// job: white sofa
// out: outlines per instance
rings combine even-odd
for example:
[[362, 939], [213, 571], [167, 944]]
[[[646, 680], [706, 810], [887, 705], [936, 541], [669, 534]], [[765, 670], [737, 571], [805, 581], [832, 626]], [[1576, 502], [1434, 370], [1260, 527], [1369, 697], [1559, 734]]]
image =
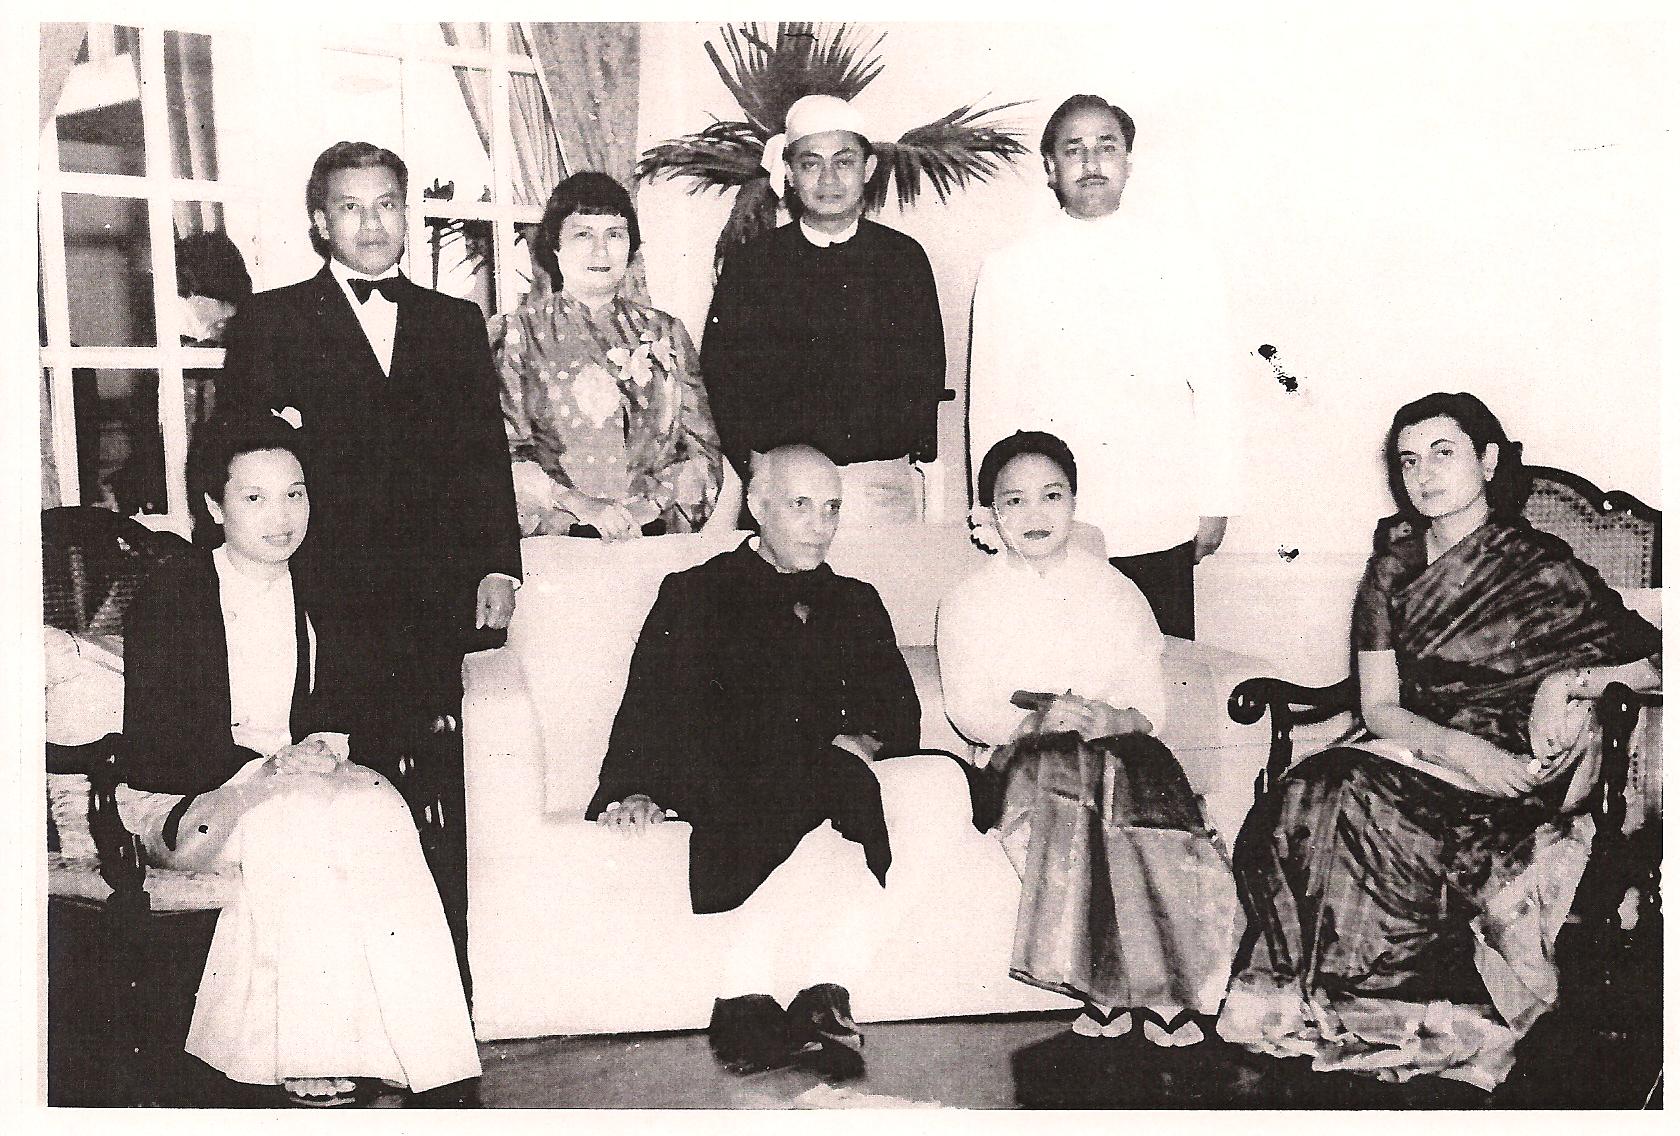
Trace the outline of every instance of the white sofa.
[[[611, 833], [581, 819], [593, 790], [637, 633], [665, 574], [700, 562], [740, 541], [739, 533], [664, 537], [618, 545], [564, 538], [532, 538], [523, 543], [525, 578], [507, 647], [468, 658], [464, 717], [469, 863], [469, 930], [476, 1030], [481, 1039], [702, 1028], [710, 1016], [726, 918], [693, 916], [687, 898], [687, 824], [670, 822], [637, 837]], [[947, 756], [915, 756], [879, 764], [894, 861], [865, 976], [851, 983], [855, 1013], [866, 1022], [1062, 1008], [1069, 1000], [1008, 978], [1019, 883], [996, 840], [973, 830], [964, 776]], [[924, 747], [966, 753], [943, 713], [933, 649], [934, 614], [940, 595], [981, 561], [960, 526], [913, 525], [842, 533], [830, 556], [835, 570], [870, 581], [882, 594], [922, 697]], [[1224, 704], [1236, 681], [1272, 671], [1264, 661], [1169, 639], [1169, 723], [1164, 735], [1229, 841], [1252, 800], [1254, 778], [1265, 762], [1267, 730], [1232, 724]], [[786, 867], [806, 874], [767, 885], [748, 903], [783, 904], [789, 891], [822, 886], [803, 845]], [[799, 985], [791, 975], [770, 991], [785, 1001]]]

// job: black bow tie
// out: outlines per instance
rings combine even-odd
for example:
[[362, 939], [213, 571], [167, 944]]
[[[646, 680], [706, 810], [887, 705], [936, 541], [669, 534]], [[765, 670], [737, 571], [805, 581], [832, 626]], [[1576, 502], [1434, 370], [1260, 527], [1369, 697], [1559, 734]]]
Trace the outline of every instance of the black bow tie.
[[399, 301], [402, 286], [405, 282], [404, 276], [397, 275], [380, 279], [350, 278], [346, 281], [359, 303], [365, 303], [373, 292], [377, 291], [389, 302], [395, 303]]

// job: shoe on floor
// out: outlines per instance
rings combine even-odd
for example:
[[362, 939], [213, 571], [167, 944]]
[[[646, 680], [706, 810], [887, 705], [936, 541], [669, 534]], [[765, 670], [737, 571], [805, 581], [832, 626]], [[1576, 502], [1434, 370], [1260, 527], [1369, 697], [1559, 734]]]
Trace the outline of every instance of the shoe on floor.
[[746, 1074], [781, 1067], [791, 1063], [802, 1045], [794, 1040], [787, 1014], [773, 998], [767, 995], [755, 994], [715, 1000], [707, 1040], [716, 1059], [732, 1072]]
[[[363, 1087], [357, 1080], [350, 1078], [299, 1078], [288, 1080], [282, 1087], [287, 1102], [294, 1107], [321, 1108], [345, 1107], [361, 1103], [364, 1096]], [[304, 1084], [310, 1085], [317, 1091], [304, 1091]]]
[[803, 990], [789, 1004], [787, 1016], [794, 1041], [802, 1047], [800, 1065], [832, 1081], [854, 1080], [864, 1073], [863, 1037], [852, 1015], [849, 992], [843, 986], [823, 982]]

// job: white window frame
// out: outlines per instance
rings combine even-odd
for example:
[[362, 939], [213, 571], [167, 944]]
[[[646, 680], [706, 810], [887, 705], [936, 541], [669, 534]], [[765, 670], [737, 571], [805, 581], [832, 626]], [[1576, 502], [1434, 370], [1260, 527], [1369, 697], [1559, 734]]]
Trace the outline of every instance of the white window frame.
[[[541, 222], [544, 204], [521, 205], [514, 202], [512, 173], [513, 145], [509, 107], [513, 73], [531, 75], [540, 86], [553, 114], [553, 100], [535, 57], [518, 54], [511, 45], [507, 22], [489, 21], [489, 48], [439, 45], [429, 38], [437, 24], [403, 24], [400, 44], [390, 47], [359, 41], [323, 43], [325, 49], [392, 59], [400, 63], [403, 106], [413, 105], [412, 85], [415, 80], [411, 63], [467, 67], [487, 71], [490, 79], [492, 202], [424, 200], [421, 181], [411, 167], [407, 209], [411, 218], [408, 234], [408, 263], [418, 265], [427, 235], [426, 218], [493, 221], [496, 312], [511, 312], [525, 295], [509, 267], [515, 263], [517, 225]], [[403, 114], [403, 153], [417, 152], [413, 136], [426, 126]], [[572, 170], [560, 140], [563, 168]]]
[[[137, 518], [149, 526], [189, 534], [185, 473], [188, 432], [184, 372], [223, 367], [224, 350], [183, 345], [175, 288], [174, 209], [178, 203], [217, 202], [224, 206], [260, 208], [252, 187], [226, 179], [206, 181], [175, 178], [169, 130], [163, 48], [167, 32], [206, 35], [223, 42], [257, 34], [249, 30], [174, 22], [166, 24], [123, 24], [138, 29], [140, 48], [140, 98], [147, 174], [140, 176], [61, 171], [56, 117], [44, 123], [38, 150], [38, 207], [47, 344], [39, 349], [39, 366], [47, 373], [51, 408], [50, 436], [61, 503], [74, 504], [81, 500], [73, 376], [77, 368], [119, 368], [156, 372], [168, 512]], [[497, 311], [512, 311], [524, 293], [511, 267], [516, 261], [516, 225], [541, 221], [543, 206], [514, 204], [509, 99], [513, 74], [531, 74], [554, 106], [535, 58], [514, 53], [506, 22], [491, 21], [489, 48], [451, 47], [429, 41], [437, 25], [402, 24], [396, 45], [323, 41], [319, 48], [396, 59], [402, 70], [401, 97], [405, 108], [412, 105], [413, 62], [483, 69], [490, 75], [492, 202], [422, 200], [419, 178], [410, 178], [408, 212], [423, 222], [409, 225], [409, 263], [418, 264], [427, 236], [426, 218], [490, 220], [493, 224]], [[141, 200], [146, 204], [152, 263], [156, 342], [154, 346], [71, 346], [63, 202], [65, 192]], [[403, 147], [412, 153], [415, 133], [426, 126], [403, 114]], [[260, 250], [246, 250], [253, 270], [260, 262]], [[90, 37], [115, 25], [91, 24]]]

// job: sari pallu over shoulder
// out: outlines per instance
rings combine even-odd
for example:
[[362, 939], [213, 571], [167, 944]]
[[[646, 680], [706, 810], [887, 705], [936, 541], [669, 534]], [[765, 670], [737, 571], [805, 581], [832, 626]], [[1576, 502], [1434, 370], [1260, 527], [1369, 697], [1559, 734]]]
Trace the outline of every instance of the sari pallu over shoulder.
[[1527, 724], [1534, 695], [1544, 677], [1564, 669], [1634, 661], [1660, 651], [1660, 632], [1627, 608], [1596, 572], [1576, 559], [1564, 541], [1529, 527], [1491, 520], [1427, 564], [1422, 533], [1408, 528], [1372, 559], [1356, 605], [1354, 640], [1359, 651], [1393, 649], [1400, 672], [1402, 706], [1439, 724], [1476, 734], [1516, 754], [1528, 752]]

